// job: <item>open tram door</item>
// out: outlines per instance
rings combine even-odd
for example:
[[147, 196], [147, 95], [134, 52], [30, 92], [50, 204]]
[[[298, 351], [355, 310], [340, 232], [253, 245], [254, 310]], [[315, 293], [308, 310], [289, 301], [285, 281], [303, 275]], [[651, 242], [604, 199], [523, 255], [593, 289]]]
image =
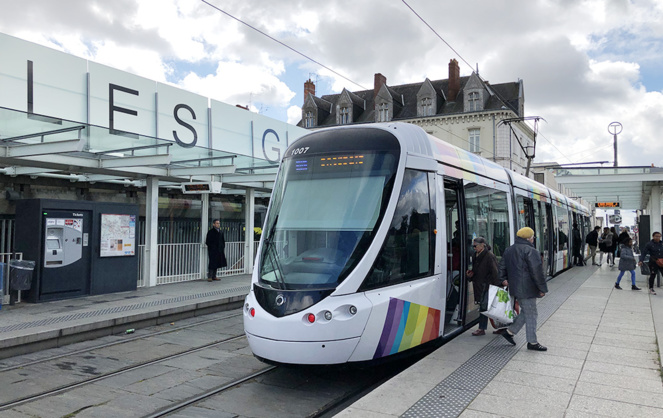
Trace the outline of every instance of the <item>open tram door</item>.
[[[444, 324], [444, 335], [447, 336], [459, 331], [463, 328], [463, 324], [478, 318], [478, 306], [475, 314], [468, 312], [467, 307], [473, 298], [469, 294], [471, 287], [466, 279], [467, 261], [468, 250], [464, 244], [466, 233], [466, 223], [464, 217], [462, 192], [463, 193], [462, 183], [457, 180], [447, 178], [440, 182], [444, 187], [444, 217], [446, 236], [446, 278], [447, 282]], [[442, 180], [441, 176], [437, 179]]]
[[546, 277], [551, 275], [552, 260], [550, 260], [550, 252], [548, 234], [549, 229], [548, 222], [548, 212], [547, 205], [539, 199], [534, 199], [519, 195], [517, 197], [517, 216], [518, 224], [517, 228], [528, 227], [532, 228], [535, 233], [535, 240], [534, 245], [541, 255], [543, 268], [543, 272]]

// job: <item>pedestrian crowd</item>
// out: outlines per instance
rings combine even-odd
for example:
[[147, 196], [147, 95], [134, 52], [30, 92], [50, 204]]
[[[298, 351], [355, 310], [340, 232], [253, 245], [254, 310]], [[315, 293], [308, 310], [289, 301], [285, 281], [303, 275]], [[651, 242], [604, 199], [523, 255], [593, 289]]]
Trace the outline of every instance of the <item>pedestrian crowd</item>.
[[[522, 328], [526, 328], [527, 349], [547, 352], [547, 348], [539, 343], [536, 332], [537, 324], [537, 299], [545, 296], [548, 291], [544, 271], [542, 254], [534, 246], [535, 232], [529, 226], [518, 230], [514, 244], [504, 250], [499, 263], [484, 237], [478, 237], [473, 240], [473, 269], [467, 271], [467, 279], [473, 283], [475, 303], [479, 305], [481, 312], [478, 329], [471, 334], [477, 336], [485, 335], [487, 327], [489, 306], [497, 299], [492, 291], [489, 298], [489, 287], [494, 286], [505, 287], [508, 291], [509, 296], [517, 302], [514, 307], [512, 299], [511, 305], [515, 311], [520, 310], [511, 323], [494, 332], [502, 335], [509, 344], [516, 345], [514, 337]], [[620, 283], [626, 272], [630, 273], [632, 290], [637, 291], [643, 290], [636, 285], [636, 269], [639, 265], [642, 274], [648, 276], [649, 293], [655, 296], [654, 282], [658, 274], [663, 273], [663, 243], [660, 232], [653, 232], [651, 240], [644, 247], [639, 255], [634, 249], [634, 239], [627, 228], [623, 228], [618, 236], [615, 227], [610, 228], [597, 226], [585, 236], [585, 242], [588, 247], [588, 256], [584, 258], [581, 251], [582, 245], [582, 238], [578, 225], [574, 222], [572, 233], [572, 247], [573, 262], [574, 266], [584, 266], [590, 258], [593, 266], [601, 266], [605, 255], [605, 262], [612, 268], [616, 266], [619, 271], [614, 286], [615, 290], [622, 290]], [[599, 252], [599, 262], [596, 261], [597, 248]], [[617, 265], [616, 258], [620, 259]]]

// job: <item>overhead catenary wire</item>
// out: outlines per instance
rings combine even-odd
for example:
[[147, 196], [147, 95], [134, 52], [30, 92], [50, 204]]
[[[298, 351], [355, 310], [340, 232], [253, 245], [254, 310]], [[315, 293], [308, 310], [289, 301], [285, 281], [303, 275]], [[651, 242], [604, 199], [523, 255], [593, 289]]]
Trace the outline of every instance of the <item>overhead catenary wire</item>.
[[360, 87], [365, 90], [369, 89], [365, 87], [342, 74], [325, 65], [301, 52], [264, 32], [257, 28], [225, 11], [206, 0], [200, 0], [204, 3], [222, 13], [242, 24], [257, 32], [266, 37], [290, 50], [327, 70], [353, 84]]

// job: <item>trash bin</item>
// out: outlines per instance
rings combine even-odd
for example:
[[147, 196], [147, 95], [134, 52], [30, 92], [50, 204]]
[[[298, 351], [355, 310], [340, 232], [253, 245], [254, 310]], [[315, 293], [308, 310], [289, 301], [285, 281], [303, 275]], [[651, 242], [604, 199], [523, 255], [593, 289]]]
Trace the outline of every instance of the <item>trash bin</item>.
[[35, 261], [21, 260], [10, 260], [9, 290], [23, 291], [24, 290], [30, 290], [32, 282], [32, 278], [35, 265]]

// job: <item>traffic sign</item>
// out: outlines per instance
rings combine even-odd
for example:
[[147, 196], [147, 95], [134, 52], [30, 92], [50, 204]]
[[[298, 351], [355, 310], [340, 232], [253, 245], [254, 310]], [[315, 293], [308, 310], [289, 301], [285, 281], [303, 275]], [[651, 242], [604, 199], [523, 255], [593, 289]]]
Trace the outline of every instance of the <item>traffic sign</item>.
[[621, 207], [620, 204], [620, 202], [596, 202], [595, 205], [596, 208], [617, 208]]

